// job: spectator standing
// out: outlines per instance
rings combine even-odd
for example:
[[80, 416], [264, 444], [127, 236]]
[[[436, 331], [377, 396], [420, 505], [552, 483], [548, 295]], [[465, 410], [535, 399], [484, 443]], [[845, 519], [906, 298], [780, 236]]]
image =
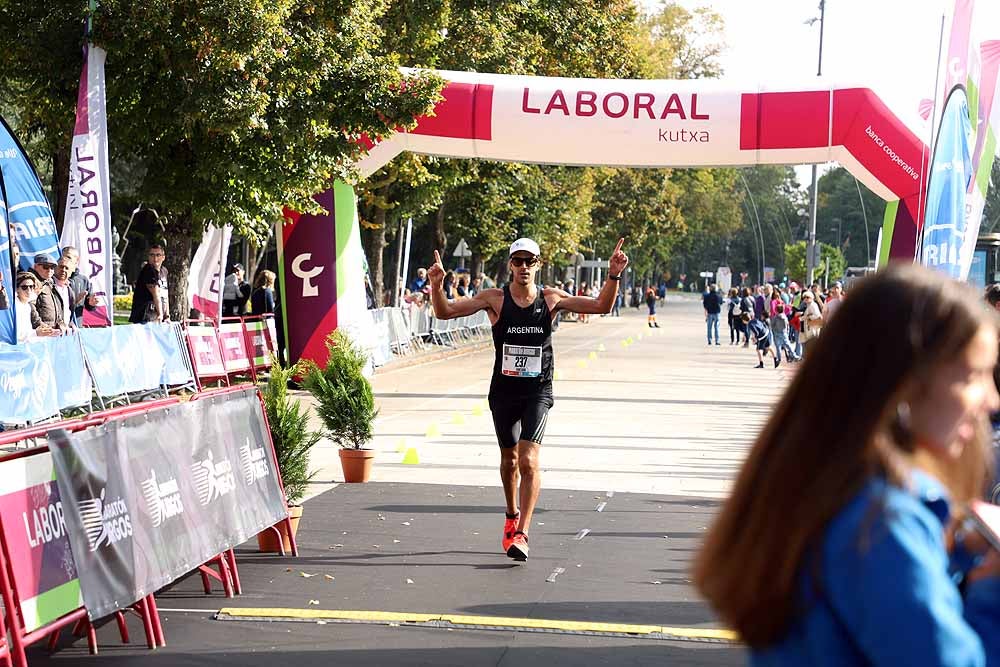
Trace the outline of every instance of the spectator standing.
[[722, 300], [717, 290], [717, 286], [713, 284], [707, 287], [706, 291], [703, 295], [703, 307], [705, 312], [706, 326], [706, 332], [708, 341], [708, 345], [712, 345], [713, 331], [716, 346], [720, 345], [719, 336], [719, 317], [721, 312]]
[[19, 272], [15, 277], [16, 293], [14, 304], [16, 323], [16, 331], [17, 343], [23, 343], [36, 337], [43, 336], [60, 336], [60, 331], [43, 323], [38, 315], [35, 305], [38, 289], [41, 284], [33, 272]]
[[731, 345], [739, 344], [740, 340], [740, 333], [742, 330], [742, 323], [739, 319], [739, 315], [737, 309], [740, 301], [738, 289], [734, 287], [729, 290], [727, 297], [727, 323], [729, 328]]
[[35, 305], [39, 317], [44, 324], [61, 331], [67, 329], [67, 325], [63, 316], [65, 309], [60, 296], [54, 288], [52, 278], [57, 263], [48, 255], [43, 253], [35, 256], [32, 270], [39, 283]]
[[83, 324], [83, 310], [94, 310], [97, 305], [97, 298], [93, 295], [89, 278], [79, 270], [79, 250], [72, 246], [67, 246], [62, 249], [62, 257], [70, 261], [71, 274], [69, 279], [73, 296], [73, 310], [76, 324]]
[[742, 315], [746, 314], [752, 317], [756, 317], [756, 304], [749, 287], [744, 287], [740, 304], [741, 315], [740, 316], [740, 322], [742, 326], [742, 332], [744, 336], [744, 348], [748, 347], [750, 339], [747, 323], [743, 320]]
[[469, 275], [464, 273], [459, 276], [456, 287], [456, 298], [467, 298], [471, 296], [469, 293]]
[[428, 284], [427, 279], [427, 272], [425, 268], [422, 267], [417, 269], [416, 276], [410, 283], [410, 292], [415, 293], [422, 292]]
[[811, 291], [807, 290], [802, 293], [802, 304], [804, 308], [802, 316], [802, 322], [803, 326], [801, 339], [804, 347], [809, 347], [811, 342], [819, 336], [823, 325], [823, 316], [820, 307]]
[[844, 296], [842, 284], [840, 281], [836, 281], [831, 287], [823, 308], [823, 315], [827, 322], [831, 319], [834, 314], [842, 305]]
[[76, 324], [75, 314], [73, 308], [74, 300], [74, 296], [70, 280], [70, 275], [72, 272], [71, 263], [64, 255], [57, 262], [52, 281], [52, 288], [54, 293], [58, 295], [58, 306], [62, 308], [61, 316], [62, 320], [68, 326]]
[[[975, 535], [955, 528], [964, 504], [982, 495], [986, 467], [985, 416], [1000, 406], [991, 374], [997, 359], [997, 322], [966, 287], [917, 266], [893, 264], [861, 282], [816, 345], [758, 436], [696, 560], [693, 578], [697, 588], [750, 649], [750, 665], [944, 666], [1000, 664], [1000, 554]], [[776, 523], [772, 515], [777, 508], [798, 508]]]
[[251, 305], [251, 310], [254, 315], [260, 315], [266, 313], [273, 313], [275, 309], [274, 285], [276, 274], [269, 270], [261, 270], [257, 275], [252, 293], [250, 297]]
[[235, 263], [226, 277], [223, 292], [223, 317], [242, 316], [246, 314], [246, 305], [252, 291], [251, 286], [244, 279], [244, 269], [241, 264]]
[[146, 264], [141, 268], [134, 285], [132, 307], [129, 319], [131, 323], [164, 322], [169, 321], [168, 298], [168, 271], [163, 265], [165, 254], [164, 248], [157, 244], [150, 247], [148, 252]]
[[443, 282], [443, 288], [447, 300], [454, 301], [457, 297], [455, 273], [451, 270], [448, 270], [445, 275]]
[[469, 296], [472, 297], [479, 293], [482, 288], [482, 279], [477, 275], [472, 281], [469, 287]]
[[[758, 286], [755, 290], [754, 299], [754, 316], [758, 319], [766, 319], [767, 315], [767, 305], [769, 300], [765, 296], [764, 289], [766, 288]], [[770, 286], [764, 286], [769, 289]]]
[[646, 289], [645, 300], [648, 310], [647, 323], [649, 328], [660, 328], [656, 320], [656, 307], [657, 297], [654, 288], [651, 286]]
[[800, 361], [799, 357], [793, 348], [789, 336], [790, 322], [788, 316], [792, 311], [791, 306], [781, 304], [776, 314], [770, 319], [771, 329], [774, 339], [775, 358], [780, 364], [781, 354], [783, 350], [788, 361]]

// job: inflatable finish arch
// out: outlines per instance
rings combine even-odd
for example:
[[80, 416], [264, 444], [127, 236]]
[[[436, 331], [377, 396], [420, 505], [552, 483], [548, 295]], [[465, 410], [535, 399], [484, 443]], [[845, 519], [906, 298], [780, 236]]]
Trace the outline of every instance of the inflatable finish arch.
[[433, 115], [422, 117], [414, 130], [398, 133], [373, 146], [358, 166], [365, 177], [404, 151], [442, 156], [570, 165], [595, 165], [629, 167], [711, 167], [838, 162], [888, 203], [883, 236], [882, 264], [888, 256], [913, 259], [919, 219], [923, 179], [929, 156], [926, 146], [868, 87], [830, 86], [819, 79], [800, 87], [741, 87], [722, 80], [618, 80], [557, 78], [437, 71], [447, 82]]
[[[630, 167], [710, 167], [838, 162], [887, 202], [879, 264], [893, 257], [913, 260], [928, 153], [926, 147], [868, 87], [830, 86], [817, 79], [805, 86], [740, 87], [722, 80], [605, 80], [532, 77], [437, 71], [447, 82], [433, 114], [420, 118], [415, 129], [395, 134], [372, 146], [357, 166], [366, 177], [404, 151], [443, 156], [571, 165], [600, 165]], [[308, 358], [323, 364], [327, 357], [324, 341], [329, 332], [340, 327], [366, 345], [378, 338], [364, 299], [364, 257], [353, 190], [342, 182], [315, 198], [329, 212], [324, 215], [288, 215], [288, 222], [278, 229], [281, 292], [290, 359]]]

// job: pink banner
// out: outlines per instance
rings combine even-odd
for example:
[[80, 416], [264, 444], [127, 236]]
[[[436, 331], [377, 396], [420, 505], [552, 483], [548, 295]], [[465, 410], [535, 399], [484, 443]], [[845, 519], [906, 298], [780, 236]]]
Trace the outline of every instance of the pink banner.
[[965, 85], [969, 76], [970, 50], [970, 37], [974, 7], [974, 0], [956, 0], [953, 14], [945, 69], [944, 92], [945, 96], [956, 85]]

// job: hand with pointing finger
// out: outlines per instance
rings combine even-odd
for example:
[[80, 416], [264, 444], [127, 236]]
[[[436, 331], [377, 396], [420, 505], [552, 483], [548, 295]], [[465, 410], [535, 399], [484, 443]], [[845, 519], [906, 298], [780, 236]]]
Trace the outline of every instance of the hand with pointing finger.
[[444, 268], [438, 251], [434, 250], [434, 263], [428, 269], [427, 273], [429, 281], [433, 289], [436, 289], [442, 285], [445, 274]]
[[620, 238], [609, 261], [609, 274], [617, 276], [623, 272], [627, 266], [629, 261], [627, 256], [621, 249], [624, 242], [624, 238]]

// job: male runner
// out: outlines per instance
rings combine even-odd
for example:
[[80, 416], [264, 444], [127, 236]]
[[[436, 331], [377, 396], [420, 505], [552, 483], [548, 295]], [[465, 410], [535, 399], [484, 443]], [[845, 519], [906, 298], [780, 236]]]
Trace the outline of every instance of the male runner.
[[506, 502], [506, 518], [501, 546], [510, 558], [525, 561], [529, 551], [527, 534], [540, 490], [539, 453], [548, 413], [553, 404], [553, 357], [551, 341], [552, 320], [559, 311], [589, 314], [609, 313], [614, 303], [621, 275], [629, 261], [621, 249], [624, 239], [620, 239], [609, 261], [608, 279], [597, 297], [575, 296], [556, 288], [540, 289], [534, 281], [541, 262], [539, 245], [531, 239], [520, 238], [510, 246], [509, 261], [512, 282], [502, 289], [485, 289], [471, 298], [448, 301], [442, 287], [445, 272], [439, 253], [435, 251], [435, 263], [428, 270], [434, 314], [440, 320], [470, 315], [485, 309], [491, 321], [495, 350], [495, 361], [489, 395], [489, 403], [501, 451], [500, 471]]

